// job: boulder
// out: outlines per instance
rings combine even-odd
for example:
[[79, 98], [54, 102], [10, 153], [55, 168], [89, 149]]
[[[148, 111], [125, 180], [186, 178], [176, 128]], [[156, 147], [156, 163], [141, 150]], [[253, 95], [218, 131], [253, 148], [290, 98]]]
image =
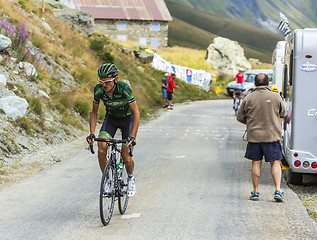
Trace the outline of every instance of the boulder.
[[0, 34], [0, 51], [4, 50], [11, 47], [12, 43], [11, 39], [5, 36]]
[[9, 97], [0, 98], [0, 109], [4, 110], [5, 114], [9, 117], [16, 119], [25, 115], [27, 111], [27, 109], [29, 105], [26, 99], [18, 97], [19, 96], [7, 96]]
[[206, 62], [213, 65], [216, 70], [224, 72], [231, 75], [235, 75], [241, 67], [245, 71], [250, 70], [252, 66], [248, 61], [244, 54], [244, 49], [235, 41], [226, 38], [220, 37], [215, 37], [212, 44], [210, 44], [207, 50]]
[[24, 71], [27, 76], [32, 76], [37, 77], [38, 75], [36, 68], [31, 64], [27, 62], [19, 62], [18, 66], [21, 71]]

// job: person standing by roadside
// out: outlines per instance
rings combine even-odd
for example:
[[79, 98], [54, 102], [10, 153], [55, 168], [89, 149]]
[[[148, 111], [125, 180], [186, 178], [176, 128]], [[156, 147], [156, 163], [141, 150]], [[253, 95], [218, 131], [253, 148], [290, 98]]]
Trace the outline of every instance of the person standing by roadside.
[[167, 101], [167, 88], [169, 79], [168, 76], [169, 76], [168, 73], [165, 73], [164, 78], [162, 81], [162, 86], [161, 90], [163, 95], [163, 108], [166, 108], [168, 106]]
[[271, 91], [268, 87], [269, 83], [268, 77], [265, 73], [261, 73], [255, 76], [255, 83], [256, 89], [244, 99], [238, 111], [237, 118], [238, 121], [246, 125], [247, 129], [247, 140], [248, 142], [245, 155], [246, 158], [252, 160], [251, 174], [252, 176], [253, 189], [249, 198], [251, 200], [259, 200], [259, 193], [258, 188], [261, 171], [261, 167], [263, 156], [265, 157], [265, 161], [270, 163], [272, 176], [275, 183], [275, 188], [274, 197], [275, 201], [279, 202], [283, 201], [283, 192], [280, 187], [282, 173], [281, 164], [282, 154], [280, 140], [281, 142], [282, 128], [281, 130], [280, 118], [286, 117], [286, 111], [281, 97], [277, 94]]
[[179, 88], [179, 86], [176, 86], [174, 82], [174, 81], [176, 77], [175, 73], [173, 73], [169, 76], [169, 80], [167, 90], [167, 101], [168, 105], [167, 109], [172, 110], [173, 110], [172, 103], [173, 93], [173, 89], [175, 88]]

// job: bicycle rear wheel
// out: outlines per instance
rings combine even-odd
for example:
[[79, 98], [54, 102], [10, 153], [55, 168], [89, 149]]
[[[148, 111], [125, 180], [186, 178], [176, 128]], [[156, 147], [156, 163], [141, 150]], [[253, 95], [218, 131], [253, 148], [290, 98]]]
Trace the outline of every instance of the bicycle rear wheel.
[[108, 160], [102, 177], [100, 191], [100, 213], [101, 221], [105, 226], [108, 225], [111, 219], [114, 207], [115, 200], [114, 183], [114, 170], [110, 160]]
[[[238, 103], [236, 101], [234, 109], [235, 111], [235, 115], [236, 117], [239, 107]], [[238, 101], [238, 100], [237, 99], [237, 101]]]
[[120, 158], [120, 161], [123, 165], [122, 176], [120, 180], [118, 182], [120, 183], [118, 184], [119, 190], [118, 206], [120, 214], [124, 214], [127, 208], [129, 196], [128, 198], [127, 194], [127, 190], [128, 184], [127, 182], [128, 176], [125, 165], [122, 158]]

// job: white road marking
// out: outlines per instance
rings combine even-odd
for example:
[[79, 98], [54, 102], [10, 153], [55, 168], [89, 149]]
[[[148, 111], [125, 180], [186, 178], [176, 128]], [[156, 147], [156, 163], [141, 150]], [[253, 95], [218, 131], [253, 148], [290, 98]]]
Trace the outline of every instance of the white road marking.
[[141, 215], [141, 213], [136, 213], [129, 215], [124, 215], [120, 217], [123, 219], [139, 218]]

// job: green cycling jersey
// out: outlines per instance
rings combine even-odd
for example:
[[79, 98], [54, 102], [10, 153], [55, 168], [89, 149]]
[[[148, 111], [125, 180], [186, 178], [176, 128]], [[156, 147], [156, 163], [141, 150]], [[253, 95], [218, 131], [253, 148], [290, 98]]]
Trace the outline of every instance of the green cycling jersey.
[[113, 99], [110, 99], [105, 92], [102, 86], [102, 84], [97, 84], [94, 89], [94, 103], [99, 104], [101, 99], [102, 100], [106, 108], [107, 113], [115, 117], [120, 118], [124, 117], [128, 115], [132, 114], [132, 112], [128, 104], [134, 102], [135, 100], [133, 95], [131, 89], [128, 84], [118, 81], [115, 88], [113, 95]]

